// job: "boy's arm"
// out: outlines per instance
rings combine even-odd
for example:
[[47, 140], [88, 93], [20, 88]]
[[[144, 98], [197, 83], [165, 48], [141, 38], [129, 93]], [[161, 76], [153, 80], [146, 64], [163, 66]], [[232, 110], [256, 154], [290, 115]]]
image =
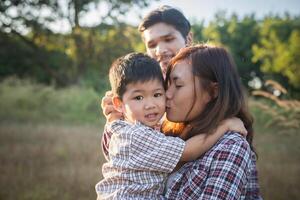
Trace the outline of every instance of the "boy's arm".
[[224, 120], [216, 129], [212, 134], [200, 134], [193, 137], [187, 140], [186, 143], [183, 153], [180, 159], [180, 161], [189, 161], [197, 159], [199, 157], [210, 149], [227, 131], [235, 131], [241, 133], [242, 135], [246, 135], [247, 134], [247, 130], [245, 128], [243, 123], [240, 119], [236, 118], [229, 118], [231, 119]]

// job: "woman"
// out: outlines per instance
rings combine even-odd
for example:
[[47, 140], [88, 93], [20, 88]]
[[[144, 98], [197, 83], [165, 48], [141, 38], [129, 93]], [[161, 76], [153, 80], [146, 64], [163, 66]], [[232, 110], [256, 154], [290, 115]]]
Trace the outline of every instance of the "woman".
[[174, 122], [181, 122], [181, 124], [177, 124], [166, 122], [163, 127], [164, 132], [168, 134], [176, 134], [182, 131], [184, 127], [188, 129], [187, 134], [178, 135], [184, 139], [203, 133], [211, 133], [217, 125], [226, 118], [237, 117], [243, 121], [248, 133], [247, 138], [243, 138], [240, 134], [229, 132], [224, 135], [214, 147], [197, 160], [185, 164], [177, 171], [170, 176], [167, 182], [165, 197], [171, 199], [261, 199], [257, 179], [257, 175], [255, 159], [255, 155], [252, 144], [253, 134], [252, 123], [252, 119], [247, 109], [246, 102], [243, 92], [241, 83], [233, 60], [229, 53], [223, 48], [204, 45], [197, 45], [182, 49], [172, 60], [167, 72], [166, 81], [168, 85], [167, 95], [167, 120]]

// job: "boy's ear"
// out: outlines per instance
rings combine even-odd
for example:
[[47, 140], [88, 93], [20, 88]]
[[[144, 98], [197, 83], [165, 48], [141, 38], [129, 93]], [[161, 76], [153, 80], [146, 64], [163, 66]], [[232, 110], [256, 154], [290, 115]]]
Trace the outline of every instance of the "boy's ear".
[[113, 107], [114, 105], [115, 110], [117, 110], [117, 111], [122, 113], [123, 112], [122, 107], [123, 104], [121, 99], [119, 98], [121, 97], [114, 96], [112, 99]]

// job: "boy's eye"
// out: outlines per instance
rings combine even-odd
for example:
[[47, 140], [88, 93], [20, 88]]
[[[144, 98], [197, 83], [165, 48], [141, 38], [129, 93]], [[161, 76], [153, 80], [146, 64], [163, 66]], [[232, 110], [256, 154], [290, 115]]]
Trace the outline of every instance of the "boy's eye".
[[163, 95], [162, 93], [156, 93], [155, 92], [154, 97], [159, 97]]
[[142, 100], [143, 98], [143, 96], [137, 96], [133, 98], [136, 100]]

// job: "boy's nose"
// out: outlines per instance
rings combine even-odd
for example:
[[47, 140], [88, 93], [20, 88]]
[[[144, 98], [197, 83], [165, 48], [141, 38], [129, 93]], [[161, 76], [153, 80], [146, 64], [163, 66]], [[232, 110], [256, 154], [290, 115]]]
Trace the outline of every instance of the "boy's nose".
[[155, 107], [155, 104], [151, 102], [149, 102], [145, 104], [145, 109], [151, 109]]

